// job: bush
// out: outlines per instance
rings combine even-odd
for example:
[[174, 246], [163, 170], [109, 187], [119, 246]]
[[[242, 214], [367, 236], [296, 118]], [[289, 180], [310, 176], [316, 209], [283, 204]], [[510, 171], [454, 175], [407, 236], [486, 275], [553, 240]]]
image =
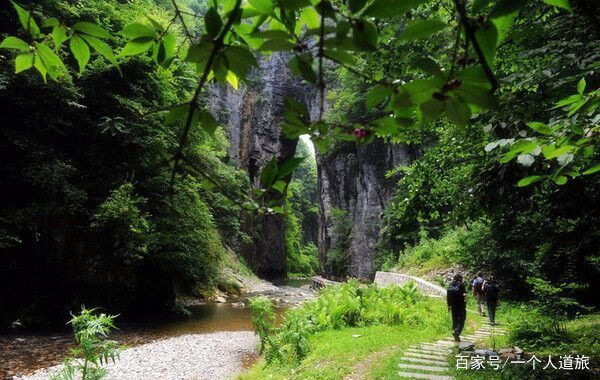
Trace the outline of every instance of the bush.
[[108, 372], [101, 366], [108, 363], [109, 359], [114, 362], [118, 357], [120, 349], [117, 342], [106, 339], [109, 332], [115, 328], [114, 323], [116, 316], [103, 314], [94, 314], [94, 309], [89, 310], [84, 307], [79, 315], [73, 315], [69, 323], [72, 327], [77, 346], [72, 352], [73, 357], [67, 358], [63, 369], [59, 372], [51, 377], [52, 380], [70, 380], [78, 378], [82, 380], [96, 379], [100, 379], [106, 376]]
[[392, 285], [384, 288], [379, 288], [374, 285], [363, 285], [355, 280], [338, 286], [330, 286], [323, 289], [316, 300], [307, 302], [288, 311], [281, 327], [274, 327], [274, 315], [272, 302], [265, 298], [253, 298], [250, 303], [253, 324], [261, 342], [260, 351], [265, 354], [267, 363], [278, 361], [282, 363], [297, 362], [304, 358], [309, 350], [308, 337], [312, 334], [327, 330], [352, 327], [378, 325], [383, 324], [392, 325], [405, 324], [418, 325], [424, 322], [422, 311], [427, 308], [427, 303], [412, 283], [402, 287]]

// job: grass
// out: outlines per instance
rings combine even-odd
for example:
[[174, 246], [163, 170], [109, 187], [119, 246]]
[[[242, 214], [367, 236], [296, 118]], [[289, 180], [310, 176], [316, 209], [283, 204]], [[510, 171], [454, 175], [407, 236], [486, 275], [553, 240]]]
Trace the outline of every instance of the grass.
[[[393, 359], [397, 354], [410, 346], [422, 341], [430, 341], [450, 336], [451, 322], [444, 300], [438, 299], [428, 299], [426, 309], [420, 322], [415, 325], [410, 323], [392, 326], [386, 325], [380, 325], [365, 327], [344, 328], [337, 330], [329, 330], [315, 334], [309, 338], [310, 349], [308, 355], [296, 366], [283, 366], [275, 364], [265, 366], [265, 361], [260, 361], [249, 371], [239, 376], [240, 380], [265, 379], [340, 379], [349, 374], [371, 355], [375, 353], [388, 350], [389, 354], [374, 361], [372, 366], [377, 368], [382, 360], [388, 371], [397, 370], [397, 364]], [[470, 320], [468, 330], [476, 329], [476, 322]], [[373, 373], [378, 379], [385, 371]]]
[[[372, 379], [393, 379], [397, 378], [398, 369], [398, 365], [401, 361], [400, 359], [404, 354], [405, 349], [413, 344], [408, 344], [408, 345], [400, 347], [381, 359], [377, 362], [373, 364], [367, 378]], [[469, 312], [467, 314], [467, 319], [463, 335], [471, 333], [479, 328], [481, 318], [477, 314]], [[413, 343], [422, 342], [432, 342], [438, 339], [451, 337], [451, 325], [450, 318], [446, 310], [441, 310], [448, 315], [447, 318], [448, 322], [443, 334], [434, 337], [428, 336], [420, 336], [420, 339], [416, 339]]]
[[[571, 320], [566, 323], [566, 330], [561, 336], [558, 343], [550, 341], [531, 345], [526, 342], [516, 340], [510, 330], [523, 322], [523, 314], [531, 312], [530, 307], [522, 303], [504, 303], [499, 306], [497, 319], [501, 324], [501, 328], [509, 329], [509, 334], [480, 341], [479, 346], [498, 349], [515, 346], [524, 350], [527, 355], [533, 355], [542, 360], [535, 372], [531, 369], [531, 362], [526, 366], [515, 364], [507, 364], [502, 372], [488, 368], [484, 370], [474, 371], [456, 370], [456, 359], [452, 358], [448, 361], [452, 369], [452, 375], [456, 380], [495, 379], [561, 379], [567, 375], [564, 370], [547, 370], [539, 369], [546, 365], [548, 356], [552, 355], [554, 365], [559, 366], [560, 355], [585, 355], [590, 357], [590, 368], [600, 360], [600, 337], [598, 333], [600, 329], [600, 313], [594, 313]], [[581, 378], [591, 378], [589, 373], [580, 373]], [[572, 372], [573, 377], [576, 378], [576, 372]]]

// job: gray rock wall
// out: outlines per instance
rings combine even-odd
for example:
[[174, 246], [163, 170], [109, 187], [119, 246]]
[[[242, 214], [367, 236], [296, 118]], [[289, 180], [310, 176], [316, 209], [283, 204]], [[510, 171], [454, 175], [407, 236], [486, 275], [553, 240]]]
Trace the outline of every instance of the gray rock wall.
[[338, 147], [327, 155], [318, 157], [319, 201], [320, 216], [319, 225], [319, 251], [323, 262], [328, 251], [339, 245], [334, 226], [333, 209], [345, 210], [352, 225], [349, 245], [348, 276], [364, 279], [371, 279], [373, 275], [372, 262], [375, 246], [379, 238], [380, 224], [384, 209], [393, 195], [397, 179], [386, 179], [385, 175], [387, 171], [399, 165], [409, 165], [419, 154], [415, 149], [401, 144], [388, 144], [379, 140], [361, 147], [348, 143]]
[[[210, 89], [209, 105], [221, 123], [227, 126], [230, 143], [228, 157], [237, 167], [246, 171], [252, 184], [258, 187], [260, 180], [260, 171], [274, 157], [282, 162], [294, 156], [298, 140], [286, 140], [282, 134], [281, 127], [284, 117], [284, 98], [288, 96], [304, 103], [310, 107], [314, 102], [313, 90], [290, 73], [287, 63], [290, 56], [282, 53], [275, 53], [260, 60], [260, 67], [250, 73], [248, 83], [240, 86], [237, 91], [228, 86], [215, 86]], [[252, 243], [240, 243], [239, 251], [253, 270], [261, 277], [271, 279], [283, 278], [286, 274], [286, 255], [284, 233], [284, 221], [282, 216], [263, 216], [242, 214], [243, 229], [252, 237]]]

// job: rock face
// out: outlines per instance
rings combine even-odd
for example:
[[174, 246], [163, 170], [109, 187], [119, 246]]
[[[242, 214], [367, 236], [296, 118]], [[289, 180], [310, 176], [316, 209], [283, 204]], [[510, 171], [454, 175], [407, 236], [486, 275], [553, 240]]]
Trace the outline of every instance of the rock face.
[[[249, 76], [248, 84], [241, 86], [237, 92], [229, 86], [220, 86], [211, 88], [210, 107], [221, 123], [228, 126], [229, 142], [229, 157], [237, 167], [246, 171], [252, 184], [259, 186], [261, 169], [275, 156], [281, 163], [294, 156], [298, 140], [287, 140], [282, 136], [281, 129], [285, 111], [284, 102], [285, 97], [290, 97], [309, 106], [314, 102], [312, 94], [313, 90], [290, 72], [287, 63], [290, 56], [283, 53], [275, 53], [260, 60], [260, 67], [252, 71]], [[282, 216], [268, 216], [242, 215], [244, 231], [252, 237], [252, 243], [241, 243], [239, 250], [249, 265], [259, 276], [269, 279], [283, 278], [286, 274], [286, 253], [284, 243], [284, 221]]]
[[[380, 223], [385, 206], [393, 195], [396, 179], [386, 179], [385, 175], [387, 171], [399, 165], [410, 165], [419, 154], [416, 149], [400, 144], [388, 144], [376, 139], [373, 143], [361, 147], [351, 144], [345, 144], [334, 149], [325, 156], [318, 156], [319, 204], [320, 213], [319, 220], [319, 247], [322, 263], [330, 250], [346, 243], [348, 251], [348, 262], [347, 275], [363, 279], [370, 279], [374, 273], [371, 267], [375, 245], [379, 237]], [[348, 243], [341, 242], [336, 223], [335, 210], [344, 210], [351, 230], [347, 237]]]

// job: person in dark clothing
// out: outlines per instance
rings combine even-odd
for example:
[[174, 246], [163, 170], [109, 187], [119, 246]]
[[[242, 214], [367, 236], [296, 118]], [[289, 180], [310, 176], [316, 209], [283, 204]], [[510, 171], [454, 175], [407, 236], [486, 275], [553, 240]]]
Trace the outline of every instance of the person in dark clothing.
[[461, 274], [456, 274], [447, 290], [447, 304], [452, 316], [453, 334], [455, 341], [460, 342], [460, 335], [464, 327], [466, 316], [466, 290], [463, 282], [463, 278]]
[[498, 286], [495, 281], [493, 276], [488, 280], [484, 281], [482, 288], [485, 295], [490, 323], [491, 325], [495, 325], [495, 314], [498, 302], [498, 296], [499, 290]]

